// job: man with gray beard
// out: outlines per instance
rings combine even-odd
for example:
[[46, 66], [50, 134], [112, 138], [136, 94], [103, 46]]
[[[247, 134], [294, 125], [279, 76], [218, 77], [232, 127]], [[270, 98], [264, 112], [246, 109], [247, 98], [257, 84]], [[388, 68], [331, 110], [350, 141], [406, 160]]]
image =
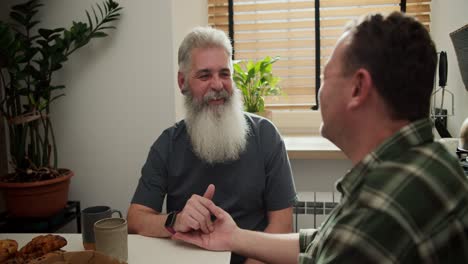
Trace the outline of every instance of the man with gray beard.
[[[239, 91], [235, 88], [230, 96], [226, 90], [217, 91], [209, 90], [201, 101], [194, 98], [187, 83], [182, 92], [185, 94], [185, 104], [187, 115], [185, 121], [192, 145], [194, 151], [197, 156], [209, 163], [224, 162], [238, 159], [240, 154], [245, 150], [249, 131], [249, 127], [242, 111], [242, 103]], [[226, 101], [221, 105], [212, 106], [208, 103], [214, 99], [222, 99]]]
[[[128, 212], [128, 226], [130, 232], [153, 237], [168, 237], [177, 232], [199, 231], [205, 233], [214, 232], [213, 220], [207, 208], [216, 204], [228, 212], [238, 225], [246, 229], [271, 233], [288, 233], [292, 231], [292, 206], [297, 199], [289, 161], [282, 138], [273, 124], [266, 119], [242, 111], [242, 103], [238, 89], [235, 89], [232, 78], [232, 45], [224, 32], [216, 29], [199, 27], [194, 29], [184, 39], [179, 49], [178, 58], [179, 63], [178, 84], [185, 97], [186, 118], [164, 131], [151, 148]], [[233, 254], [230, 263], [253, 263], [257, 261]], [[161, 214], [163, 201], [167, 195], [167, 214]]]

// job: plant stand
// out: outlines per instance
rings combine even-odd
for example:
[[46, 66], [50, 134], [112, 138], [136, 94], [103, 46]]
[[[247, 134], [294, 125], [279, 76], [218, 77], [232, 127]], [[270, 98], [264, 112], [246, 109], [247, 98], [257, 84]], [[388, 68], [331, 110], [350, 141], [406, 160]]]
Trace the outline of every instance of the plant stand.
[[80, 217], [81, 209], [79, 201], [68, 201], [65, 208], [64, 208], [57, 213], [47, 218], [15, 218], [10, 216], [8, 212], [0, 213], [0, 233], [54, 233], [72, 221], [76, 219], [76, 232], [81, 234], [81, 219]]

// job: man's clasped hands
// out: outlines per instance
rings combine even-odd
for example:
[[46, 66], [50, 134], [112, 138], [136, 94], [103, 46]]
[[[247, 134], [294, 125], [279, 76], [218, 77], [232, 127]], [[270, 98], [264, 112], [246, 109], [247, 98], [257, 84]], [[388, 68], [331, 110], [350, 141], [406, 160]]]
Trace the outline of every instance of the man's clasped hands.
[[172, 239], [185, 241], [207, 249], [219, 251], [229, 250], [230, 245], [228, 244], [236, 230], [239, 229], [231, 216], [212, 201], [215, 191], [215, 186], [211, 183], [207, 188], [203, 196], [194, 194], [187, 202], [182, 211], [178, 213], [174, 227], [175, 233], [172, 237]]

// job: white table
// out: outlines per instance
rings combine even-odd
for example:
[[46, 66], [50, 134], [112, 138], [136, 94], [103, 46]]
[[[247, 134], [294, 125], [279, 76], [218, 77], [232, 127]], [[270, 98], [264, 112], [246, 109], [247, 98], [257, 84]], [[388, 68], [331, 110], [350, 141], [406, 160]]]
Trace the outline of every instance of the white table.
[[[230, 259], [230, 252], [214, 252], [206, 250], [180, 242], [169, 239], [161, 238], [153, 238], [130, 234], [128, 237], [128, 264], [159, 263], [229, 263]], [[82, 243], [82, 238], [81, 234], [56, 234], [63, 236], [69, 243], [62, 249], [66, 251], [79, 251], [84, 250]], [[17, 241], [20, 248], [30, 241], [31, 239], [40, 234], [0, 234], [0, 239], [13, 239]]]

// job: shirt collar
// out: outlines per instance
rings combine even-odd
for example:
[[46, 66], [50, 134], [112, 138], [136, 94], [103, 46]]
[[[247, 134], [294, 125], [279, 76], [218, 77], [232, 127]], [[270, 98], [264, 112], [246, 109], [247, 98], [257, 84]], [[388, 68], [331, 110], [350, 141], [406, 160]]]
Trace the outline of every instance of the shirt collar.
[[411, 123], [405, 126], [381, 144], [373, 151], [367, 155], [347, 173], [347, 174], [337, 181], [336, 188], [341, 193], [343, 197], [347, 196], [351, 193], [360, 185], [368, 171], [378, 165], [381, 161], [390, 159], [396, 156], [401, 155], [410, 148], [429, 142], [433, 142], [434, 138], [432, 130], [433, 124], [430, 118], [424, 118]]

